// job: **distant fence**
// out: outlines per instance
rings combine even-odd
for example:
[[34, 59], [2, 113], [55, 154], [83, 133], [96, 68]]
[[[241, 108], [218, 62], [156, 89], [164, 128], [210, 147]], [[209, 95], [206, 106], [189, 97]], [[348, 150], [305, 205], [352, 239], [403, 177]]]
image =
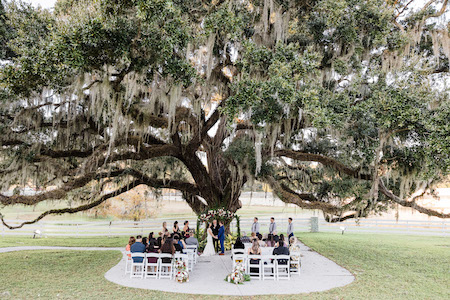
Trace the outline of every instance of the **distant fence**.
[[[43, 221], [14, 230], [10, 230], [1, 225], [0, 232], [0, 236], [13, 235], [33, 235], [34, 230], [40, 230], [44, 236], [126, 236], [139, 234], [148, 235], [148, 233], [153, 231], [157, 234], [161, 230], [163, 221], [167, 221], [167, 228], [171, 229], [174, 219], [153, 219], [144, 221], [92, 221], [88, 222], [64, 221]], [[444, 220], [440, 221], [432, 220], [404, 220], [368, 219], [362, 219], [358, 222], [348, 220], [340, 223], [329, 223], [323, 220], [319, 220], [319, 232], [341, 232], [345, 226], [345, 232], [372, 233], [390, 233], [403, 234], [436, 235], [446, 236], [450, 235], [450, 220]], [[311, 218], [294, 218], [294, 231], [299, 232], [306, 232], [311, 230]], [[253, 218], [241, 218], [241, 232], [249, 234]], [[277, 225], [278, 233], [285, 233], [287, 226], [287, 220], [281, 219], [277, 219]], [[260, 220], [261, 233], [267, 233], [269, 225], [269, 220]], [[190, 229], [196, 229], [196, 219], [188, 219], [190, 223]], [[8, 220], [7, 222], [13, 225], [21, 223], [23, 220]], [[234, 220], [231, 227], [234, 233], [236, 230], [236, 224]], [[185, 219], [179, 219], [181, 225]]]

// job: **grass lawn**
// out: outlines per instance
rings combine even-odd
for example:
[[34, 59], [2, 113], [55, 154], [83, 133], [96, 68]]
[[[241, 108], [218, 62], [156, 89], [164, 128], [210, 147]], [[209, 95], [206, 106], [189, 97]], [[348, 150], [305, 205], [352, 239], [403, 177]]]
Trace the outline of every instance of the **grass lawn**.
[[0, 238], [0, 247], [32, 246], [56, 246], [79, 247], [124, 247], [128, 242], [128, 236], [100, 237], [58, 237], [38, 238], [34, 239], [29, 236], [5, 236]]
[[[272, 296], [248, 298], [246, 299], [272, 299], [281, 297], [287, 299], [450, 299], [450, 239], [445, 237], [369, 234], [299, 233], [301, 240], [318, 252], [330, 258], [348, 269], [356, 275], [356, 281], [347, 286], [324, 292], [289, 296]], [[174, 299], [218, 299], [218, 297], [202, 296], [189, 296], [122, 287], [104, 280], [104, 273], [121, 260], [121, 254], [115, 251], [98, 252], [76, 251], [52, 251], [26, 251], [0, 254], [0, 298], [21, 299], [35, 299], [39, 297], [46, 299]], [[19, 237], [0, 238], [0, 247], [23, 245], [93, 246], [123, 246], [125, 238], [52, 238], [35, 240]], [[232, 297], [219, 297], [223, 299], [232, 299]]]

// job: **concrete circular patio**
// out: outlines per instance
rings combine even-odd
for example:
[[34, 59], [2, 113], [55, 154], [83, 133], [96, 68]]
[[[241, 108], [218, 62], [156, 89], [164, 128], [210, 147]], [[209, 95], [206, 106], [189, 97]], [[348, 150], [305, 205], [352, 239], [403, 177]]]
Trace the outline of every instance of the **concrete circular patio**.
[[[323, 291], [337, 287], [344, 286], [354, 281], [354, 276], [347, 270], [341, 267], [329, 259], [311, 250], [301, 243], [302, 259], [302, 270], [301, 275], [292, 275], [291, 280], [282, 280], [278, 281], [253, 279], [241, 285], [236, 285], [223, 281], [227, 274], [231, 272], [232, 264], [230, 255], [207, 257], [200, 256], [198, 262], [190, 275], [189, 283], [177, 284], [174, 280], [162, 279], [148, 279], [130, 278], [129, 274], [125, 275], [125, 257], [105, 274], [105, 279], [120, 285], [129, 287], [179, 293], [215, 295], [229, 295], [244, 296], [278, 294], [297, 294]], [[101, 251], [114, 250], [124, 252], [122, 248], [80, 247], [23, 246], [19, 247], [0, 248], [0, 253], [27, 250], [76, 250]]]
[[106, 279], [115, 283], [129, 287], [148, 289], [170, 292], [194, 294], [247, 296], [257, 295], [282, 294], [294, 294], [316, 292], [327, 290], [332, 288], [344, 286], [354, 281], [354, 276], [348, 271], [327, 258], [311, 250], [306, 246], [301, 243], [302, 259], [302, 271], [300, 276], [296, 274], [292, 275], [291, 280], [262, 280], [254, 279], [241, 285], [235, 285], [224, 281], [227, 274], [231, 272], [232, 266], [231, 255], [204, 257], [200, 256], [198, 262], [195, 266], [194, 270], [190, 273], [190, 282], [181, 284], [173, 280], [163, 279], [141, 279], [135, 278], [131, 279], [129, 275], [125, 275], [125, 261], [124, 259], [117, 265], [108, 271], [105, 275]]

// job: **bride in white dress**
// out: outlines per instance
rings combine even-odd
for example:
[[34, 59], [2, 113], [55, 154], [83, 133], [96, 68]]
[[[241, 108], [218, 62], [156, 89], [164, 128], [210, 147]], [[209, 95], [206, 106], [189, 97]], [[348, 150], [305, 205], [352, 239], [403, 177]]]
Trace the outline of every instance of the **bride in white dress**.
[[212, 224], [207, 224], [207, 243], [206, 245], [203, 253], [202, 256], [212, 256], [216, 254], [215, 252], [213, 240], [213, 236], [212, 230], [211, 228]]

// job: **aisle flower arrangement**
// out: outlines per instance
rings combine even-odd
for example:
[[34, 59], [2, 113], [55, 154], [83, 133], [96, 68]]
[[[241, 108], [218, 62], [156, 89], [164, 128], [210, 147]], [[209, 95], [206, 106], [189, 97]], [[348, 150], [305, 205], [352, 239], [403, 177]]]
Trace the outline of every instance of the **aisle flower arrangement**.
[[242, 265], [244, 264], [238, 263], [233, 270], [225, 279], [227, 282], [235, 284], [242, 284], [246, 281], [250, 281], [250, 277], [249, 275], [244, 273], [245, 271], [245, 267]]
[[175, 276], [175, 280], [180, 283], [187, 282], [189, 282], [189, 274], [187, 270], [186, 264], [185, 262], [181, 260], [177, 260], [175, 263], [175, 267], [177, 271]]

